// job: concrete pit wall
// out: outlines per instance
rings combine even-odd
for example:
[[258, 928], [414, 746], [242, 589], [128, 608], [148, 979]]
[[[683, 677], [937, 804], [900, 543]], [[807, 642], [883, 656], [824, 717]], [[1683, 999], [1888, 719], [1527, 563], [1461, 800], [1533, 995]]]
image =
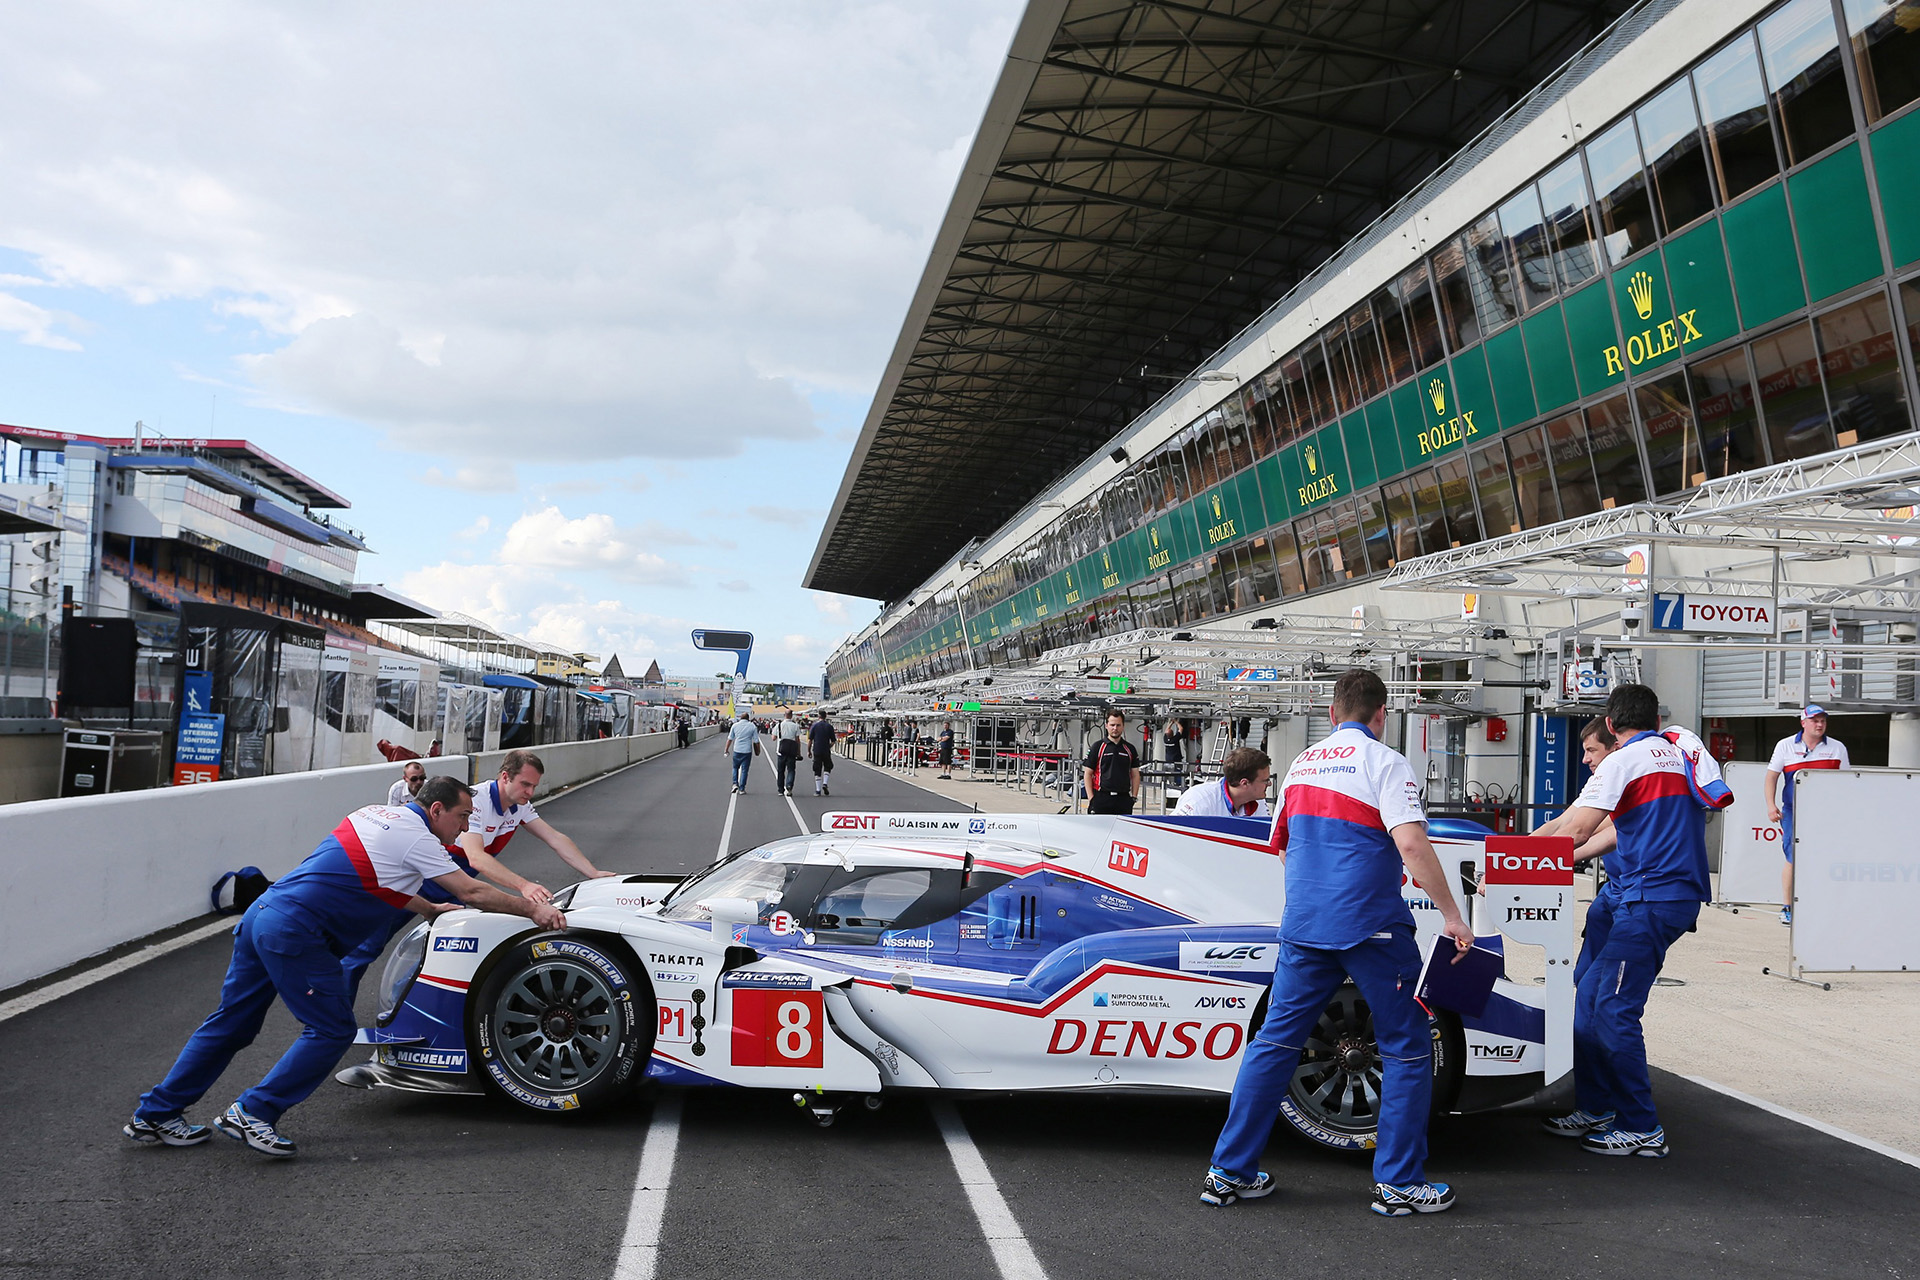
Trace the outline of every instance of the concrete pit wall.
[[[252, 864], [274, 879], [300, 863], [349, 811], [384, 800], [402, 765], [382, 764], [90, 797], [45, 799], [0, 806], [0, 991], [16, 986], [125, 943], [209, 913], [211, 886], [225, 872]], [[538, 751], [549, 767], [539, 795], [674, 749], [671, 733], [549, 746]], [[504, 752], [473, 757], [451, 756], [426, 761], [431, 774], [491, 778]], [[696, 730], [696, 742], [712, 738], [717, 728]]]

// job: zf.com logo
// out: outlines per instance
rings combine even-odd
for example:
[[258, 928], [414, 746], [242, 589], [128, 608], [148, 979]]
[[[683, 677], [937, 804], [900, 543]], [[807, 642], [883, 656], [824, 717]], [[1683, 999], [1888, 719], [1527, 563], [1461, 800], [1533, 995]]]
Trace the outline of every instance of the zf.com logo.
[[969, 834], [984, 834], [988, 828], [985, 819], [970, 819], [968, 828]]
[[444, 936], [435, 938], [432, 950], [446, 952], [454, 952], [477, 953], [479, 946], [477, 938], [465, 937]]

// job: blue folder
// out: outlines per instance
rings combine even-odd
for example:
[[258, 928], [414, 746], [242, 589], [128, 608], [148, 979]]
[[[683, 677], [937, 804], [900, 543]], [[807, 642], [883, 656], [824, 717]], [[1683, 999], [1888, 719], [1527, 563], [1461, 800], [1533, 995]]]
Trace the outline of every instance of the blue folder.
[[1430, 1008], [1443, 1008], [1471, 1017], [1478, 1017], [1485, 1011], [1495, 979], [1504, 975], [1504, 956], [1487, 945], [1499, 946], [1500, 936], [1476, 939], [1476, 944], [1467, 950], [1457, 963], [1452, 963], [1458, 949], [1452, 938], [1442, 934], [1435, 938], [1423, 969], [1417, 989], [1418, 996]]

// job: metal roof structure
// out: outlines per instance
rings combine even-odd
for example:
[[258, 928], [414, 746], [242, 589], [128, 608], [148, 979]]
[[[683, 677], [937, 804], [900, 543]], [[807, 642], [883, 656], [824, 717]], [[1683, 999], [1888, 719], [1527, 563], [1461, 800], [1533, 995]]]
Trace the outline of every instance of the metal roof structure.
[[1522, 99], [1541, 80], [1632, 6], [1624, 0], [1099, 0], [1030, 0], [804, 581], [811, 588], [897, 600], [969, 541], [998, 527], [1050, 483], [1087, 457]]

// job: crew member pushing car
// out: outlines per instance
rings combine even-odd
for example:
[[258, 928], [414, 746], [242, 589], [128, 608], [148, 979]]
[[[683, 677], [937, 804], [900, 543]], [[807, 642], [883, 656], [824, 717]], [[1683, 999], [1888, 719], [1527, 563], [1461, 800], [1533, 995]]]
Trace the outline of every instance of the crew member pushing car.
[[338, 1062], [354, 1039], [356, 1021], [340, 958], [371, 933], [386, 928], [396, 906], [429, 917], [457, 907], [428, 902], [419, 892], [429, 879], [467, 906], [528, 917], [541, 928], [566, 928], [560, 911], [486, 886], [458, 869], [443, 847], [464, 830], [471, 810], [471, 789], [451, 777], [429, 778], [414, 801], [403, 808], [369, 806], [351, 813], [299, 866], [268, 888], [248, 909], [235, 929], [233, 951], [217, 1010], [194, 1032], [165, 1079], [143, 1095], [123, 1134], [137, 1142], [184, 1146], [206, 1142], [211, 1131], [182, 1116], [219, 1078], [237, 1052], [253, 1042], [277, 994], [306, 1029], [263, 1079], [245, 1092], [213, 1123], [220, 1131], [269, 1156], [292, 1157], [296, 1145], [275, 1129], [284, 1112], [309, 1096]]
[[1271, 1193], [1273, 1179], [1257, 1167], [1307, 1042], [1335, 990], [1350, 976], [1367, 1001], [1383, 1063], [1372, 1210], [1387, 1217], [1444, 1211], [1455, 1203], [1448, 1184], [1427, 1182], [1425, 1167], [1432, 1075], [1429, 1021], [1414, 997], [1421, 966], [1412, 915], [1401, 893], [1403, 866], [1443, 914], [1443, 930], [1462, 955], [1473, 941], [1427, 834], [1418, 784], [1405, 757], [1380, 743], [1388, 700], [1383, 682], [1372, 672], [1355, 668], [1336, 681], [1332, 705], [1335, 732], [1295, 758], [1283, 783], [1274, 837], [1286, 860], [1286, 894], [1266, 1022], [1250, 1040], [1233, 1087], [1229, 1114], [1203, 1185], [1202, 1202], [1222, 1206]]

